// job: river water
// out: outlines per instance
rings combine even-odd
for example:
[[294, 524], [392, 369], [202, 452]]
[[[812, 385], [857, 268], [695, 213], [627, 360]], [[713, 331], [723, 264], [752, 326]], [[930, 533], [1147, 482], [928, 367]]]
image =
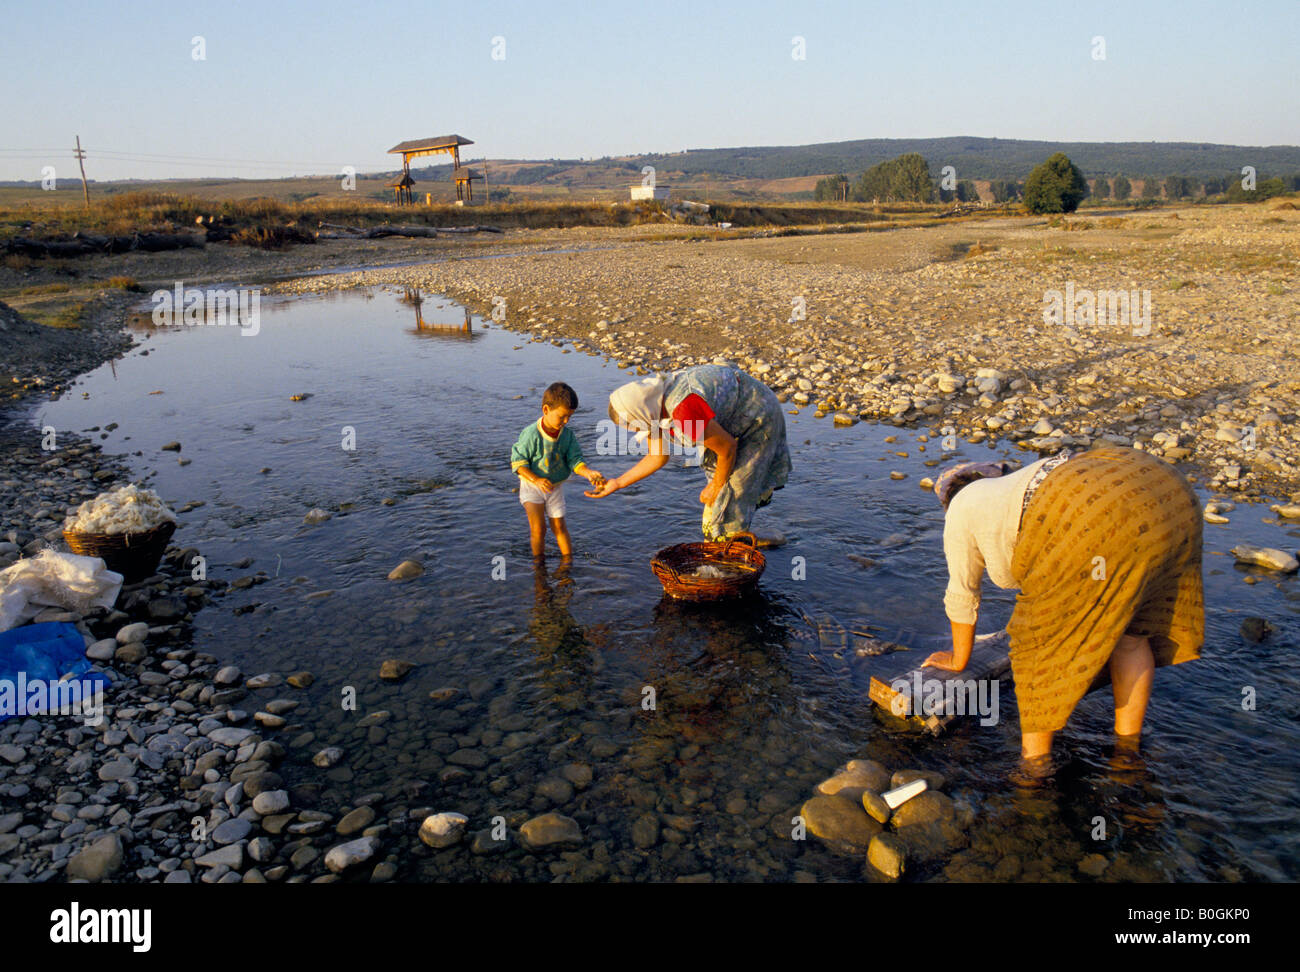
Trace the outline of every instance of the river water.
[[[1111, 766], [1109, 693], [1089, 696], [1057, 739], [1058, 775], [1048, 788], [1022, 791], [1007, 781], [1018, 760], [1018, 724], [1008, 679], [994, 727], [966, 718], [941, 739], [884, 724], [865, 697], [875, 659], [840, 650], [835, 631], [867, 631], [912, 646], [917, 658], [944, 644], [942, 510], [918, 481], [941, 455], [931, 431], [864, 424], [841, 430], [807, 412], [786, 416], [795, 473], [754, 523], [759, 533], [784, 533], [754, 596], [738, 603], [698, 608], [665, 600], [647, 562], [660, 546], [698, 539], [702, 472], [677, 459], [650, 480], [600, 501], [583, 497], [575, 479], [566, 489], [574, 561], [535, 569], [508, 455], [520, 428], [538, 417], [544, 386], [563, 379], [582, 399], [572, 423], [592, 465], [610, 477], [636, 458], [595, 454], [607, 394], [631, 375], [609, 362], [490, 326], [445, 299], [426, 296], [420, 313], [396, 291], [379, 290], [263, 302], [260, 333], [247, 337], [232, 327], [143, 327], [131, 354], [86, 376], [36, 415], [39, 423], [98, 435], [107, 451], [124, 453], [175, 508], [194, 501], [173, 541], [202, 550], [213, 578], [263, 577], [196, 614], [196, 644], [249, 673], [311, 671], [313, 685], [252, 693], [304, 700], [277, 736], [290, 748], [281, 773], [328, 809], [349, 809], [362, 794], [382, 793], [381, 819], [396, 822], [402, 880], [666, 880], [709, 873], [716, 880], [859, 880], [862, 863], [790, 837], [790, 819], [818, 782], [854, 756], [945, 773], [948, 793], [973, 812], [969, 848], [912, 873], [919, 880], [1091, 880], [1076, 865], [1097, 852], [1110, 862], [1099, 880], [1294, 880], [1300, 871], [1298, 581], [1236, 566], [1226, 551], [1240, 540], [1295, 549], [1300, 530], [1277, 523], [1263, 506], [1238, 506], [1228, 526], [1206, 526], [1207, 640], [1202, 661], [1158, 672], [1139, 767]], [[553, 810], [578, 819], [586, 842], [566, 855], [429, 853], [413, 834], [424, 809], [467, 813], [475, 830]], [[1014, 597], [986, 583], [981, 632], [1005, 625]], [[1237, 633], [1248, 615], [1267, 617], [1277, 630], [1261, 645]], [[377, 678], [384, 658], [407, 659], [418, 666], [399, 684]], [[408, 557], [424, 563], [423, 576], [397, 583], [385, 575]], [[310, 757], [327, 744], [345, 749], [342, 764], [316, 769]], [[960, 457], [1035, 456], [961, 442]], [[316, 526], [302, 522], [313, 507], [334, 515]], [[177, 439], [187, 466], [159, 447]]]

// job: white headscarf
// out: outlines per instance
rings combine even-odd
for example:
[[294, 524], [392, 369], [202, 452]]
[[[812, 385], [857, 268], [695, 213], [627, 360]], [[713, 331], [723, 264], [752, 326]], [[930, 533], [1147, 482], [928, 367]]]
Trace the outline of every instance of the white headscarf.
[[648, 438], [649, 430], [668, 428], [672, 421], [661, 417], [666, 387], [664, 380], [656, 376], [628, 383], [616, 389], [610, 396], [610, 404], [614, 410], [629, 427], [638, 430], [636, 438], [640, 440]]

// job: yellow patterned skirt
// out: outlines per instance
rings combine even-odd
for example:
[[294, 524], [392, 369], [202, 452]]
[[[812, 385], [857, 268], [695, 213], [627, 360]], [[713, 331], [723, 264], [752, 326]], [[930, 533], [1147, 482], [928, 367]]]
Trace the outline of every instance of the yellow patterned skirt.
[[1059, 731], [1088, 689], [1109, 679], [1107, 663], [1122, 634], [1148, 637], [1157, 667], [1198, 659], [1205, 629], [1202, 578], [1202, 516], [1199, 502], [1187, 481], [1169, 465], [1134, 448], [1103, 447], [1082, 453], [1050, 472], [1033, 494], [1022, 520], [1011, 569], [1021, 591], [1008, 629], [1011, 644], [1010, 659], [1023, 732]]

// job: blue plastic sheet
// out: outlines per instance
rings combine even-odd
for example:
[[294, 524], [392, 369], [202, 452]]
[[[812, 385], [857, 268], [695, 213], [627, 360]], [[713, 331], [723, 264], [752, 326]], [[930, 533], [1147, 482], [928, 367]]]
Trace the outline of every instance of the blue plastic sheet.
[[[44, 714], [49, 711], [52, 696], [91, 700], [97, 688], [106, 691], [110, 683], [104, 673], [92, 671], [92, 663], [86, 659], [84, 638], [74, 625], [62, 621], [22, 626], [0, 633], [0, 723], [17, 716]], [[67, 682], [79, 683], [76, 687]]]

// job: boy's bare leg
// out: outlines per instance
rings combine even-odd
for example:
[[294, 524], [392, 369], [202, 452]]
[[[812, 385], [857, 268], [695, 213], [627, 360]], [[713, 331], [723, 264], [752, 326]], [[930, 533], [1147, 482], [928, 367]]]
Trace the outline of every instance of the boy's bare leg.
[[571, 545], [571, 541], [564, 518], [551, 518], [550, 521], [552, 531], [556, 539], [562, 557], [570, 557], [572, 553]]
[[544, 504], [536, 503], [524, 503], [524, 507], [527, 515], [530, 533], [531, 550], [534, 557], [540, 557], [544, 555], [546, 526], [545, 508]]
[[1146, 638], [1125, 634], [1120, 639], [1109, 660], [1115, 711], [1115, 734], [1122, 737], [1132, 737], [1134, 742], [1140, 735], [1152, 685], [1155, 665], [1149, 642]]

